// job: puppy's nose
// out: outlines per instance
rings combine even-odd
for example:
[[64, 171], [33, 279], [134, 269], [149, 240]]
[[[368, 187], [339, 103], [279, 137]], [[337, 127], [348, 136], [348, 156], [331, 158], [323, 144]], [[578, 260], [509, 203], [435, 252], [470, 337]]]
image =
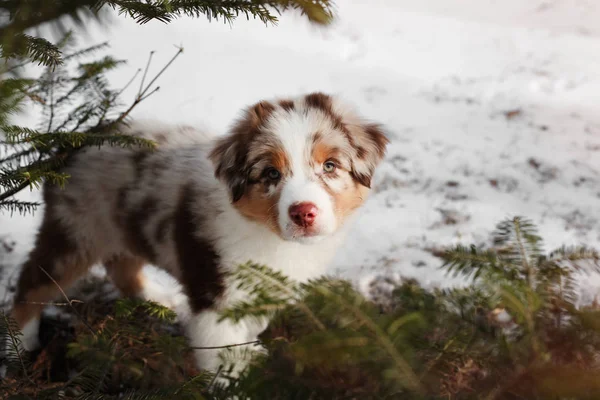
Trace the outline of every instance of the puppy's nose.
[[303, 202], [290, 206], [289, 211], [289, 215], [292, 221], [297, 225], [305, 228], [313, 225], [316, 218], [318, 214], [318, 209], [315, 204], [307, 202]]

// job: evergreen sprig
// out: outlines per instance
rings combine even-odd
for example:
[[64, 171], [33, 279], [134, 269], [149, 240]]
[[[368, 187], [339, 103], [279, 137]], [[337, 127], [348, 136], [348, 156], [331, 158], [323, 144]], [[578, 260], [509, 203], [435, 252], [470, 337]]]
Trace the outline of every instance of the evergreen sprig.
[[16, 371], [22, 373], [26, 380], [31, 380], [27, 371], [30, 366], [30, 363], [21, 341], [22, 334], [15, 320], [13, 319], [3, 311], [0, 311], [0, 336], [4, 349], [3, 354], [5, 358], [5, 364], [12, 373]]
[[[154, 20], [166, 23], [184, 16], [197, 18], [203, 16], [210, 20], [221, 20], [230, 23], [241, 15], [267, 23], [277, 23], [277, 14], [290, 9], [298, 10], [315, 24], [328, 24], [333, 16], [332, 0], [83, 0], [9, 0], [0, 3], [0, 13], [9, 19], [0, 28], [0, 132], [9, 133], [8, 144], [14, 150], [0, 159], [0, 167], [3, 171], [3, 179], [0, 183], [0, 211], [19, 212], [33, 211], [34, 205], [14, 198], [22, 189], [39, 186], [42, 181], [64, 184], [66, 177], [55, 171], [35, 168], [41, 164], [61, 166], [65, 156], [84, 146], [116, 145], [121, 146], [153, 146], [149, 141], [119, 135], [115, 128], [128, 121], [131, 111], [141, 102], [158, 90], [154, 85], [155, 81], [182, 51], [178, 53], [148, 85], [144, 86], [145, 70], [140, 91], [129, 108], [120, 111], [119, 97], [123, 90], [112, 90], [106, 78], [107, 73], [124, 62], [108, 56], [86, 62], [82, 60], [107, 47], [105, 43], [78, 50], [74, 35], [63, 28], [67, 18], [82, 28], [89, 17], [100, 17], [102, 9], [111, 8], [141, 24]], [[10, 117], [20, 111], [26, 102], [40, 108], [44, 121], [38, 129], [28, 130], [10, 123]], [[48, 22], [64, 35], [55, 44], [44, 38], [32, 36], [29, 30]], [[46, 68], [38, 78], [22, 79], [23, 68], [29, 64], [36, 64]], [[76, 63], [76, 72], [72, 67]]]
[[[470, 266], [465, 275], [481, 268], [483, 272], [463, 287], [448, 289], [426, 289], [410, 278], [397, 282], [381, 302], [371, 301], [346, 281], [323, 277], [301, 284], [268, 267], [249, 263], [241, 266], [228, 277], [247, 295], [222, 313], [223, 317], [243, 323], [248, 319], [265, 317], [265, 308], [273, 319], [260, 338], [260, 347], [241, 346], [223, 349], [223, 359], [230, 362], [248, 357], [249, 365], [239, 376], [231, 375], [226, 367], [217, 376], [185, 368], [193, 351], [178, 332], [173, 312], [153, 302], [125, 299], [108, 302], [89, 299], [74, 306], [85, 308], [74, 315], [89, 319], [88, 323], [75, 325], [75, 337], [68, 342], [69, 356], [77, 365], [76, 374], [66, 381], [48, 381], [39, 361], [23, 365], [16, 357], [11, 374], [0, 386], [0, 394], [20, 392], [31, 398], [55, 398], [59, 390], [67, 398], [195, 399], [220, 400], [235, 398], [280, 399], [507, 399], [522, 398], [541, 400], [550, 398], [583, 400], [600, 397], [597, 376], [600, 370], [600, 306], [596, 303], [578, 307], [579, 282], [575, 275], [584, 270], [574, 264], [596, 265], [599, 253], [590, 248], [563, 248], [545, 255], [534, 226], [516, 218], [501, 222], [493, 235], [491, 245], [476, 250], [495, 254], [494, 269], [490, 271], [488, 258], [467, 256]], [[5, 341], [19, 332], [13, 324], [13, 330], [0, 330], [0, 339]], [[456, 261], [465, 255], [450, 248], [443, 258]], [[502, 275], [495, 270], [506, 265], [515, 273]], [[48, 354], [58, 354], [57, 350], [47, 350]], [[532, 239], [538, 251], [528, 243]], [[525, 258], [520, 248], [528, 250]]]
[[[155, 144], [148, 140], [119, 133], [120, 129], [134, 107], [146, 98], [137, 97], [131, 106], [124, 111], [118, 112], [120, 90], [111, 89], [105, 77], [106, 73], [123, 63], [106, 55], [92, 62], [84, 59], [107, 46], [101, 44], [89, 48], [68, 53], [66, 59], [68, 63], [45, 68], [38, 79], [22, 81], [15, 79], [7, 80], [8, 91], [14, 93], [15, 100], [5, 108], [17, 112], [20, 102], [31, 98], [45, 117], [39, 128], [35, 129], [4, 123], [0, 125], [6, 140], [0, 144], [5, 150], [0, 161], [0, 210], [11, 212], [26, 212], [35, 210], [35, 203], [19, 201], [14, 196], [27, 187], [39, 187], [44, 182], [64, 186], [69, 176], [59, 170], [74, 152], [83, 147], [96, 146], [145, 147], [153, 150]], [[63, 52], [75, 45], [72, 34], [68, 32], [56, 46]], [[149, 92], [155, 80], [143, 89]]]
[[49, 22], [64, 33], [64, 19], [68, 18], [74, 23], [82, 27], [89, 17], [100, 18], [102, 8], [111, 8], [141, 24], [154, 20], [167, 23], [183, 16], [198, 18], [203, 16], [210, 20], [222, 20], [229, 24], [241, 15], [247, 18], [255, 18], [265, 23], [276, 23], [278, 19], [275, 15], [290, 9], [298, 10], [312, 22], [318, 24], [328, 24], [333, 16], [333, 6], [331, 0], [149, 0], [145, 1], [137, 0], [8, 0], [0, 3], [0, 14], [9, 15], [9, 22], [0, 28], [0, 58], [24, 58], [48, 67], [60, 65], [63, 59], [59, 47], [42, 38], [29, 36], [24, 33], [28, 29]]

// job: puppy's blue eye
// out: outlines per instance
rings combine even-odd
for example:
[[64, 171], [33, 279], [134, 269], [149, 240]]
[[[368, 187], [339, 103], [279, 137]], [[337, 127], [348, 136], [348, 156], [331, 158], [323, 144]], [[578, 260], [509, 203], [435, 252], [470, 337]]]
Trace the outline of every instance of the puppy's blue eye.
[[266, 172], [266, 175], [268, 179], [272, 180], [276, 180], [280, 179], [281, 175], [281, 174], [277, 169], [273, 168], [269, 168]]
[[336, 166], [335, 162], [331, 161], [326, 161], [323, 165], [323, 170], [327, 173], [331, 173], [335, 171], [336, 170]]

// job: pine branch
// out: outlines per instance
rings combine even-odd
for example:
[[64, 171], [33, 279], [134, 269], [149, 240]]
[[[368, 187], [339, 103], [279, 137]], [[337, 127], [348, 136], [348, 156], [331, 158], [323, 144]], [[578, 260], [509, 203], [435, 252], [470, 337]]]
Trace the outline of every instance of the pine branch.
[[479, 279], [482, 275], [490, 275], [503, 276], [509, 279], [514, 279], [516, 272], [514, 266], [506, 265], [495, 250], [479, 250], [476, 246], [472, 245], [468, 247], [460, 245], [447, 250], [439, 257], [444, 261], [442, 268], [455, 275], [462, 275], [468, 278], [471, 277], [475, 280]]
[[9, 316], [2, 310], [0, 310], [0, 337], [5, 340], [2, 341], [11, 348], [5, 348], [5, 350], [7, 357], [7, 361], [12, 362], [16, 359], [18, 362], [18, 370], [23, 373], [26, 379], [30, 384], [35, 385], [28, 373], [24, 352], [20, 338], [22, 335], [15, 320]]
[[[2, 164], [7, 166], [24, 156], [33, 158], [37, 155], [38, 159], [27, 166], [0, 171], [0, 184], [4, 190], [0, 194], [0, 202], [8, 199], [29, 186], [37, 186], [44, 180], [64, 186], [68, 176], [55, 170], [61, 167], [65, 157], [83, 146], [101, 146], [105, 145], [127, 147], [137, 146], [153, 149], [156, 145], [150, 140], [118, 133], [119, 125], [135, 107], [153, 92], [148, 92], [153, 84], [183, 50], [180, 49], [167, 65], [161, 70], [127, 110], [123, 112], [113, 121], [106, 123], [105, 118], [116, 105], [116, 100], [119, 93], [108, 90], [102, 76], [109, 70], [119, 65], [120, 61], [107, 57], [92, 63], [79, 64], [80, 75], [73, 79], [69, 78], [63, 70], [47, 71], [43, 78], [38, 81], [38, 87], [31, 92], [37, 94], [48, 113], [47, 126], [39, 130], [35, 130], [12, 125], [3, 127], [9, 145], [28, 146], [18, 152], [10, 158], [2, 160]], [[78, 95], [82, 96], [83, 103], [76, 107], [60, 122], [60, 110], [70, 103], [72, 98]], [[61, 48], [67, 45], [71, 36], [67, 34], [60, 44]], [[84, 131], [78, 131], [79, 127], [92, 125]], [[99, 98], [97, 103], [93, 101], [93, 95]], [[14, 204], [6, 205], [14, 211]]]
[[156, 20], [166, 23], [182, 16], [195, 17], [205, 16], [209, 21], [222, 19], [225, 23], [231, 23], [242, 14], [248, 19], [252, 17], [258, 19], [264, 23], [277, 23], [277, 18], [269, 12], [270, 8], [280, 13], [289, 9], [297, 9], [313, 23], [326, 24], [330, 22], [332, 17], [331, 2], [327, 0], [310, 1], [306, 0], [256, 0], [252, 1], [244, 0], [156, 0], [143, 3], [135, 0], [109, 0], [102, 3], [118, 11], [122, 15], [127, 15], [142, 25], [152, 20]]
[[2, 77], [2, 70], [0, 66], [0, 131], [2, 131], [4, 126], [8, 123], [9, 117], [17, 113], [21, 110], [22, 103], [27, 95], [27, 88], [31, 85], [33, 81], [28, 79], [12, 78], [8, 78]]
[[[12, 147], [15, 151], [8, 155], [3, 158], [0, 158], [0, 165], [5, 165], [17, 167], [22, 165], [24, 163], [30, 163], [34, 162], [38, 159], [38, 155], [36, 150], [30, 147], [24, 146], [19, 150], [20, 146], [18, 144], [6, 143], [8, 146]], [[0, 142], [0, 146], [5, 143]]]
[[0, 200], [0, 213], [3, 210], [10, 212], [10, 216], [13, 216], [14, 212], [18, 212], [21, 215], [32, 214], [41, 204], [37, 202], [28, 202], [16, 200], [6, 200], [4, 201]]
[[505, 220], [498, 224], [496, 230], [493, 234], [494, 245], [503, 260], [520, 268], [523, 275], [528, 279], [534, 279], [528, 275], [532, 270], [530, 264], [535, 263], [538, 258], [542, 256], [542, 239], [537, 233], [537, 229], [530, 220], [520, 217], [515, 217], [511, 219]]
[[145, 314], [158, 319], [158, 320], [173, 324], [176, 318], [176, 314], [169, 308], [152, 301], [143, 301], [139, 299], [134, 299], [130, 298], [128, 299], [121, 299], [116, 302], [115, 309], [115, 315], [119, 318], [131, 318], [136, 311], [141, 311]]
[[106, 50], [109, 46], [109, 42], [104, 42], [92, 46], [69, 53], [63, 56], [63, 60], [66, 61], [79, 58], [88, 56], [97, 52], [101, 50]]
[[594, 249], [584, 246], [572, 246], [570, 247], [564, 246], [550, 253], [548, 260], [554, 262], [567, 262], [579, 270], [580, 262], [585, 262], [593, 265], [597, 271], [600, 267], [600, 252]]
[[10, 144], [29, 144], [35, 149], [39, 149], [43, 150], [56, 148], [61, 149], [76, 149], [85, 146], [94, 146], [99, 147], [106, 144], [111, 146], [130, 147], [134, 146], [151, 149], [155, 148], [156, 144], [150, 140], [129, 135], [115, 134], [99, 134], [83, 132], [65, 132], [43, 133], [30, 129], [16, 126], [11, 126], [6, 128], [7, 137]]
[[83, 20], [81, 13], [90, 15], [90, 11], [98, 2], [95, 0], [7, 0], [0, 4], [0, 9], [10, 12], [11, 19], [9, 23], [0, 28], [0, 42], [4, 49], [9, 52], [13, 51], [11, 44], [12, 38], [30, 28], [35, 27], [47, 22], [55, 22], [61, 18], [68, 16], [71, 20], [77, 24], [81, 24]]
[[[21, 191], [30, 186], [29, 182], [25, 181], [15, 186], [9, 185], [0, 181], [0, 186], [3, 186], [4, 191], [0, 193], [0, 204], [5, 204], [11, 201], [7, 200], [12, 197]], [[9, 211], [11, 208], [9, 205]]]
[[20, 58], [18, 59], [28, 58], [29, 62], [33, 62], [45, 66], [53, 68], [63, 63], [63, 59], [59, 48], [45, 39], [31, 36], [26, 34], [21, 33], [14, 36], [11, 44], [7, 51], [6, 46], [2, 46], [0, 41], [0, 58], [8, 59], [11, 58]]
[[[533, 229], [529, 229], [532, 232], [528, 232], [528, 229], [533, 226], [526, 221], [522, 221], [519, 217], [513, 219], [513, 226], [516, 238], [515, 238], [527, 280], [528, 285], [532, 287], [534, 283], [535, 271], [532, 266], [529, 259], [530, 256], [525, 246], [524, 239], [532, 247], [537, 245], [537, 242], [542, 239], [538, 236], [532, 233]], [[537, 251], [536, 257], [539, 257], [540, 253], [535, 247], [533, 251]]]
[[356, 318], [373, 334], [373, 337], [392, 358], [396, 367], [396, 377], [402, 381], [409, 389], [419, 392], [423, 391], [419, 379], [416, 375], [408, 362], [402, 357], [386, 332], [366, 313], [359, 306], [361, 300], [356, 295], [355, 299], [342, 298], [339, 294], [323, 285], [315, 288], [321, 293], [336, 304], [343, 310], [348, 311]]
[[254, 304], [249, 304], [243, 301], [235, 304], [228, 310], [225, 310], [221, 315], [220, 320], [231, 318], [235, 321], [242, 315], [243, 309], [248, 312], [252, 311], [254, 316], [261, 316], [266, 314], [270, 311], [276, 309], [275, 304], [286, 304], [291, 303], [305, 314], [316, 327], [321, 330], [326, 329], [322, 322], [319, 320], [306, 304], [299, 300], [299, 288], [297, 284], [286, 277], [282, 273], [273, 270], [267, 267], [249, 263], [244, 265], [239, 266], [233, 277], [237, 284], [238, 289], [247, 291]]
[[37, 161], [26, 166], [13, 169], [5, 168], [0, 170], [0, 186], [6, 190], [0, 194], [0, 201], [5, 200], [14, 195], [27, 186], [35, 187], [39, 187], [42, 180], [47, 180], [53, 184], [57, 184], [62, 187], [69, 176], [65, 173], [55, 171], [64, 164], [65, 155], [57, 155], [47, 158], [39, 158]]

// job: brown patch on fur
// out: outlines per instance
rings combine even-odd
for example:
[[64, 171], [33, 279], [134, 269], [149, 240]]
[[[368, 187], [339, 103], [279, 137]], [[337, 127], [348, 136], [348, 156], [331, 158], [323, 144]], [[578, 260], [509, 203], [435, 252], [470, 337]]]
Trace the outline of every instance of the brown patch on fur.
[[371, 175], [364, 174], [360, 173], [355, 172], [357, 171], [352, 171], [351, 174], [353, 179], [358, 183], [370, 189], [371, 187], [371, 179], [372, 179]]
[[283, 108], [285, 111], [289, 112], [294, 110], [295, 108], [294, 102], [290, 100], [280, 100], [279, 102], [279, 106]]
[[332, 103], [332, 99], [329, 95], [319, 92], [315, 92], [305, 96], [305, 101], [307, 106], [313, 108], [319, 109], [325, 113], [329, 115], [332, 111], [331, 107]]
[[387, 146], [390, 143], [383, 131], [383, 127], [378, 124], [367, 124], [363, 126], [363, 127], [367, 135], [372, 143], [374, 144], [377, 151], [377, 157], [383, 158], [385, 154]]
[[364, 186], [370, 188], [372, 176], [376, 167], [384, 157], [389, 140], [383, 132], [383, 128], [377, 124], [365, 124], [357, 128], [353, 129], [351, 133], [355, 136], [355, 140], [350, 143], [355, 149], [358, 159], [353, 162], [352, 176], [354, 180]]
[[318, 131], [312, 135], [312, 141], [313, 145], [319, 142], [323, 139], [323, 133]]
[[104, 262], [107, 273], [115, 285], [124, 296], [134, 297], [138, 295], [142, 292], [144, 285], [144, 279], [141, 273], [143, 267], [145, 263], [144, 259], [138, 257], [125, 255], [118, 255]]
[[30, 319], [38, 317], [44, 306], [36, 303], [47, 303], [55, 299], [60, 293], [59, 288], [47, 275], [44, 270], [66, 291], [77, 279], [86, 273], [96, 260], [78, 248], [76, 244], [67, 233], [59, 220], [52, 215], [52, 208], [57, 200], [54, 191], [58, 189], [45, 186], [44, 195], [46, 206], [44, 218], [37, 235], [35, 245], [21, 271], [15, 296], [15, 305], [11, 313], [21, 329]]
[[353, 171], [353, 176], [357, 182], [365, 186], [370, 187], [371, 183], [371, 178], [374, 171], [374, 167], [379, 163], [384, 156], [387, 145], [389, 141], [385, 135], [381, 126], [377, 124], [345, 124], [342, 117], [334, 112], [333, 107], [333, 99], [328, 95], [321, 93], [312, 93], [305, 97], [306, 106], [318, 109], [325, 113], [332, 122], [335, 129], [342, 132], [350, 145], [355, 151], [359, 163], [363, 162], [366, 172]]
[[127, 200], [127, 196], [129, 188], [127, 186], [120, 188], [117, 193], [117, 197], [116, 206], [114, 214], [115, 219], [119, 225], [121, 225], [120, 220], [120, 218], [122, 214], [126, 207]]
[[158, 243], [163, 242], [167, 239], [167, 235], [168, 229], [171, 224], [173, 219], [172, 215], [167, 215], [166, 217], [162, 218], [158, 224], [157, 225], [155, 233], [155, 239]]
[[319, 110], [326, 114], [331, 121], [335, 129], [341, 131], [346, 137], [352, 146], [354, 146], [354, 142], [352, 136], [343, 121], [341, 116], [337, 114], [333, 111], [333, 99], [328, 95], [320, 92], [316, 92], [305, 96], [305, 102], [308, 107], [314, 108]]
[[356, 148], [357, 156], [359, 159], [364, 160], [366, 159], [368, 154], [367, 150], [363, 147], [361, 146], [357, 146]]
[[315, 164], [319, 165], [332, 158], [337, 159], [339, 151], [337, 148], [331, 146], [324, 142], [320, 141], [313, 144], [312, 150], [312, 160]]
[[335, 192], [326, 187], [326, 189], [332, 198], [335, 205], [334, 210], [338, 222], [343, 222], [351, 213], [362, 205], [366, 199], [370, 190], [367, 186], [355, 183], [353, 185], [341, 192]]
[[215, 176], [227, 183], [230, 189], [232, 202], [237, 202], [243, 195], [247, 188], [250, 170], [247, 153], [251, 143], [261, 134], [261, 129], [267, 121], [275, 109], [274, 105], [268, 102], [262, 101], [251, 107], [246, 110], [243, 117], [236, 122], [227, 136], [218, 140], [216, 145], [209, 155], [211, 160], [215, 166]]
[[285, 152], [282, 150], [278, 151], [273, 151], [269, 152], [269, 157], [271, 161], [271, 165], [278, 170], [284, 174], [290, 169], [290, 164]]
[[247, 192], [235, 205], [239, 212], [247, 218], [258, 223], [265, 225], [271, 230], [277, 234], [282, 234], [278, 222], [279, 214], [277, 205], [280, 197], [280, 190], [271, 195], [266, 194], [264, 187], [260, 184], [256, 184], [251, 186]]
[[[255, 158], [259, 155], [258, 162], [254, 163], [254, 159], [249, 161], [253, 162], [254, 166], [249, 176], [248, 185], [244, 194], [234, 205], [242, 215], [255, 222], [265, 225], [271, 230], [277, 234], [281, 233], [278, 222], [278, 210], [277, 206], [280, 195], [280, 189], [275, 186], [280, 182], [270, 180], [263, 174], [266, 168], [272, 167], [278, 170], [281, 174], [282, 178], [291, 175], [291, 165], [286, 153], [282, 148], [278, 148], [276, 142], [270, 142], [268, 146], [265, 145], [263, 150], [260, 144], [255, 144], [255, 149], [249, 150], [250, 156]], [[274, 187], [276, 192], [270, 193]]]
[[[334, 201], [336, 218], [339, 222], [343, 222], [349, 214], [363, 204], [369, 191], [369, 187], [357, 181], [352, 174], [352, 171], [342, 172], [337, 172], [340, 170], [345, 170], [341, 161], [344, 157], [341, 153], [340, 149], [329, 144], [326, 141], [313, 138], [313, 144], [311, 158], [312, 162], [316, 165], [320, 165], [330, 159], [335, 161], [338, 166], [338, 171], [324, 175], [323, 185]], [[335, 191], [327, 185], [328, 179], [340, 179], [346, 176], [342, 175], [349, 172], [353, 180], [341, 191]]]
[[338, 172], [338, 170], [344, 170], [343, 166], [340, 161], [343, 157], [340, 153], [339, 149], [322, 140], [313, 141], [311, 160], [315, 165], [320, 165], [330, 159], [335, 161], [339, 169], [335, 172], [324, 175], [322, 185], [331, 197], [334, 203], [334, 212], [339, 223], [342, 223], [348, 216], [353, 211], [362, 205], [369, 191], [369, 188], [360, 184], [354, 180], [348, 180], [349, 184], [341, 191], [335, 191], [327, 185], [328, 179], [337, 179], [348, 178], [344, 175], [351, 171], [342, 172]]
[[65, 194], [62, 197], [70, 209], [74, 209], [78, 207], [78, 203], [76, 199], [73, 197]]
[[160, 145], [161, 144], [167, 143], [168, 140], [167, 139], [166, 135], [162, 134], [157, 134], [155, 138], [154, 139], [156, 143]]
[[138, 151], [134, 152], [131, 158], [135, 169], [137, 179], [138, 178], [139, 179], [142, 175], [144, 168], [144, 164], [143, 166], [145, 159], [148, 157], [149, 153], [147, 152], [141, 151]]
[[153, 161], [150, 168], [152, 175], [155, 178], [159, 177], [163, 171], [164, 171], [168, 168], [167, 161], [163, 159], [159, 159]]
[[152, 262], [156, 261], [156, 252], [153, 245], [145, 235], [143, 229], [147, 222], [148, 218], [152, 216], [156, 211], [158, 202], [155, 198], [147, 197], [138, 205], [129, 210], [125, 217], [125, 223], [124, 230], [126, 234], [128, 245], [135, 254]]
[[261, 101], [252, 107], [252, 111], [248, 114], [250, 115], [252, 124], [256, 127], [263, 125], [275, 110], [277, 108], [269, 102], [265, 101]]
[[202, 227], [203, 221], [192, 212], [191, 204], [197, 198], [191, 183], [182, 188], [178, 205], [174, 218], [174, 239], [181, 272], [181, 281], [188, 295], [192, 311], [197, 312], [211, 307], [222, 294], [225, 289], [223, 274], [219, 270], [219, 257], [211, 243], [197, 236], [198, 229]]

